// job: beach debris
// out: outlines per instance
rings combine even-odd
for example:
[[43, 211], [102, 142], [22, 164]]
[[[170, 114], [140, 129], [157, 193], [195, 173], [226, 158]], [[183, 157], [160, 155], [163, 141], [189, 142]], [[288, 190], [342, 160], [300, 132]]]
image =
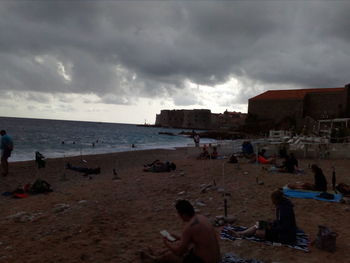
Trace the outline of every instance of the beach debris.
[[242, 173], [245, 175], [248, 175], [248, 172], [246, 171]]
[[55, 213], [59, 213], [64, 211], [70, 208], [70, 205], [62, 203], [58, 204], [56, 204], [53, 209], [54, 214]]
[[224, 188], [221, 187], [216, 190], [220, 193], [224, 193], [225, 192]]
[[212, 188], [213, 188], [214, 185], [210, 184], [203, 184], [205, 185], [201, 185], [201, 189], [200, 192], [203, 193], [207, 192], [207, 190], [208, 190]]
[[83, 204], [89, 202], [86, 200], [82, 200], [78, 201], [78, 204]]
[[186, 191], [182, 191], [178, 193], [178, 195], [182, 195], [186, 193]]
[[18, 223], [22, 223], [34, 221], [35, 219], [39, 218], [40, 215], [42, 215], [42, 213], [35, 213], [33, 214], [28, 212], [22, 211], [12, 215], [8, 216], [7, 219], [11, 219], [15, 222]]
[[195, 202], [195, 205], [198, 206], [202, 207], [206, 206], [206, 205], [203, 201], [199, 200]]

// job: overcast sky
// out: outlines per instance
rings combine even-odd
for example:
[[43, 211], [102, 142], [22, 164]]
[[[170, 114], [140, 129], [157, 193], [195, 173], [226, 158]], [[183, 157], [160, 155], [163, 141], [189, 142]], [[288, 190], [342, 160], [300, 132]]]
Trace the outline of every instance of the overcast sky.
[[51, 1], [0, 1], [0, 116], [101, 121], [127, 123], [154, 123], [156, 114], [162, 109], [210, 109], [216, 113], [226, 110], [246, 112], [248, 99], [264, 91], [274, 89], [319, 88], [340, 87], [350, 82], [349, 68], [350, 56], [350, 1], [313, 0], [237, 1], [175, 1]]

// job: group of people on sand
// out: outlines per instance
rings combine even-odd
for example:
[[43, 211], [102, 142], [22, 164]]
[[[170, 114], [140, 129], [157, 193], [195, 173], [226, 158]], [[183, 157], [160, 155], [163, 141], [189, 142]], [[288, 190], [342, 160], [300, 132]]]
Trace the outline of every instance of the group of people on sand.
[[277, 160], [276, 156], [267, 156], [267, 151], [263, 148], [258, 152], [257, 157], [254, 151], [254, 147], [252, 145], [250, 141], [244, 141], [242, 144], [242, 156], [248, 159], [251, 163], [257, 162], [260, 164], [267, 165], [267, 164], [275, 166], [270, 170], [273, 171], [289, 173], [293, 173], [301, 171], [298, 166], [298, 161], [294, 155], [293, 153], [288, 154], [285, 150], [282, 157], [284, 161], [280, 164], [277, 164]]
[[212, 152], [210, 153], [208, 149], [207, 145], [203, 145], [202, 150], [202, 151], [197, 158], [197, 159], [201, 160], [210, 159], [217, 159], [219, 156], [218, 151], [216, 146], [211, 147], [210, 145], [210, 148], [212, 148]]
[[[168, 236], [163, 238], [165, 249], [159, 251], [155, 251], [150, 248], [140, 251], [140, 257], [143, 262], [174, 263], [219, 263], [221, 260], [221, 256], [218, 236], [214, 227], [205, 216], [197, 214], [189, 201], [185, 200], [178, 200], [175, 205], [179, 217], [185, 224], [181, 236], [171, 233], [171, 240]], [[237, 237], [248, 236], [254, 236], [273, 242], [288, 244], [292, 244], [296, 242], [297, 227], [294, 210], [294, 206], [291, 201], [284, 196], [281, 190], [272, 191], [271, 200], [275, 207], [276, 218], [272, 221], [258, 221], [252, 226], [243, 231], [238, 232], [232, 231], [230, 234]]]
[[172, 162], [166, 161], [167, 162], [163, 162], [157, 159], [158, 160], [156, 160], [149, 164], [145, 164], [143, 168], [143, 171], [146, 172], [152, 172], [156, 173], [161, 172], [169, 172], [175, 170], [176, 170], [176, 164]]

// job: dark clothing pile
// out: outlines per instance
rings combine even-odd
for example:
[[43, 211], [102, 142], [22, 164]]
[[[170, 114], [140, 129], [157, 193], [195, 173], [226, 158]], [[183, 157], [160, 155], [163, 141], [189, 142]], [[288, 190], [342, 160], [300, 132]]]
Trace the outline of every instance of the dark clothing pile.
[[94, 168], [79, 167], [73, 166], [69, 163], [67, 163], [66, 168], [67, 169], [68, 169], [79, 172], [86, 174], [84, 175], [95, 174], [100, 174], [101, 170], [100, 167]]
[[173, 170], [176, 170], [176, 166], [175, 163], [166, 161], [165, 163], [159, 161], [149, 166], [144, 168], [144, 171], [149, 172], [156, 172], [154, 173], [161, 172], [169, 172]]
[[272, 224], [271, 228], [266, 230], [266, 239], [273, 242], [277, 242], [287, 244], [291, 244], [295, 243], [296, 239], [296, 231], [297, 229], [293, 205], [288, 199], [283, 199], [280, 204], [276, 206], [276, 220]]

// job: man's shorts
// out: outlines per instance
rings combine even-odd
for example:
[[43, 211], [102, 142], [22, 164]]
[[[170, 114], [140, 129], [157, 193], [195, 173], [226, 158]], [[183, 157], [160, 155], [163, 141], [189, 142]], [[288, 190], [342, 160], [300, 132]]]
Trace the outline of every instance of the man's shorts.
[[11, 155], [12, 150], [11, 150], [7, 148], [6, 148], [2, 150], [1, 159], [3, 159], [7, 160]]
[[183, 263], [204, 263], [204, 261], [199, 257], [194, 254], [193, 250], [190, 250], [188, 254], [184, 256], [183, 261]]

